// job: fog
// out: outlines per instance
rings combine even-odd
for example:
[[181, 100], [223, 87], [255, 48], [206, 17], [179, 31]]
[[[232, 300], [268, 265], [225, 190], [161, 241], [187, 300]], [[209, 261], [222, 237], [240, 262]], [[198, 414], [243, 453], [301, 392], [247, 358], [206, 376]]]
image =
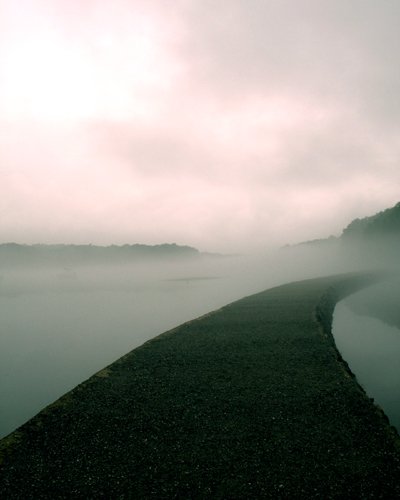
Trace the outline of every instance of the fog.
[[287, 282], [348, 271], [365, 269], [367, 264], [374, 268], [379, 260], [346, 251], [338, 240], [320, 244], [307, 244], [279, 249], [272, 249], [256, 255], [216, 256], [200, 254], [190, 258], [136, 260], [109, 264], [77, 263], [67, 266], [52, 260], [52, 264], [2, 266], [0, 270], [0, 329], [2, 333], [0, 351], [0, 435], [4, 436], [66, 392], [96, 372], [149, 339], [182, 323], [207, 313], [244, 296]]
[[398, 200], [400, 142], [397, 55], [400, 44], [399, 3], [367, 0], [228, 1], [184, 1], [172, 2], [125, 0], [87, 2], [34, 0], [27, 2], [0, 0], [0, 203], [2, 241], [119, 245], [133, 239], [153, 245], [172, 240], [217, 252], [243, 252], [247, 255], [224, 257], [198, 255], [191, 258], [106, 261], [101, 259], [28, 261], [20, 256], [8, 261], [0, 257], [0, 435], [6, 434], [47, 404], [107, 364], [159, 333], [239, 298], [284, 282], [347, 271], [384, 268], [397, 261], [399, 245], [345, 244], [340, 238], [281, 249], [271, 247], [336, 233], [352, 218], [375, 212]]

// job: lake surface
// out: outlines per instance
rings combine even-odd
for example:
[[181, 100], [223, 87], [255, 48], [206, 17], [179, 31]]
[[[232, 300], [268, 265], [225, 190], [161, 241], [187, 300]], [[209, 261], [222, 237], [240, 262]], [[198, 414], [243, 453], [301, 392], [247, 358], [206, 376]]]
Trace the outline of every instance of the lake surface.
[[92, 375], [142, 343], [184, 322], [216, 309], [234, 300], [277, 284], [263, 259], [262, 264], [235, 259], [218, 260], [196, 263], [156, 263], [107, 269], [85, 268], [78, 269], [2, 271], [0, 279], [0, 438], [17, 428], [43, 408]]
[[400, 330], [373, 317], [356, 314], [350, 307], [350, 303], [345, 300], [337, 304], [334, 314], [332, 331], [338, 349], [361, 385], [369, 396], [373, 398], [389, 418], [390, 422], [400, 433]]

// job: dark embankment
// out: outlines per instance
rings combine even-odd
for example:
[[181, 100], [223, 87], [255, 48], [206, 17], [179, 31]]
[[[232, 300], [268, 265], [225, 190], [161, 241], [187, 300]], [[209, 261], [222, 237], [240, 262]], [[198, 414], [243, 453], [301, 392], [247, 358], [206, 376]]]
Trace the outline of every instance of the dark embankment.
[[1, 442], [0, 497], [9, 499], [114, 498], [400, 498], [400, 452], [398, 436], [382, 413], [365, 394], [350, 373], [335, 348], [330, 331], [333, 308], [337, 300], [373, 281], [373, 276], [344, 275], [293, 283], [245, 298], [197, 320], [185, 324], [144, 344], [73, 390]]

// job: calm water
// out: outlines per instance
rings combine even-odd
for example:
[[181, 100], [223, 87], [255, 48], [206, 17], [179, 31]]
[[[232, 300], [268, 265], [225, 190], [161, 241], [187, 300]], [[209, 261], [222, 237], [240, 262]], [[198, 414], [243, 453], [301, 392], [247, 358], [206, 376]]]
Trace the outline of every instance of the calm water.
[[384, 411], [392, 424], [400, 431], [400, 330], [372, 317], [359, 315], [352, 311], [345, 300], [337, 304], [334, 314], [333, 333], [336, 344], [343, 357], [348, 363], [352, 371], [356, 376], [358, 381], [370, 397], [374, 398], [376, 402]]
[[275, 284], [268, 275], [268, 267], [264, 265], [261, 273], [258, 266], [249, 265], [236, 259], [232, 262], [228, 261], [207, 262], [200, 265], [150, 265], [145, 269], [134, 267], [118, 269], [85, 269], [75, 270], [2, 272], [0, 278], [0, 437], [5, 436], [63, 394], [96, 372], [149, 339], [169, 329], [224, 305], [247, 294], [253, 293]]

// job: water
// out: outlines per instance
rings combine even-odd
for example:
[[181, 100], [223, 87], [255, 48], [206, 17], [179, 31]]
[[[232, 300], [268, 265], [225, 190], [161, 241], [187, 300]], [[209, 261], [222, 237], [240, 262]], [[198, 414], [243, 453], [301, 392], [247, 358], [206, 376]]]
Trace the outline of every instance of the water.
[[0, 284], [0, 438], [12, 431], [53, 401], [96, 372], [149, 339], [184, 322], [209, 312], [245, 295], [259, 291], [275, 284], [269, 275], [268, 266], [254, 266], [238, 259], [220, 261], [202, 262], [198, 264], [147, 264], [145, 268], [138, 266], [105, 269], [83, 268], [75, 270], [24, 270], [3, 272]]
[[373, 317], [356, 314], [345, 300], [336, 305], [333, 321], [333, 334], [338, 349], [361, 385], [369, 396], [373, 398], [389, 418], [390, 422], [400, 431], [400, 330]]

